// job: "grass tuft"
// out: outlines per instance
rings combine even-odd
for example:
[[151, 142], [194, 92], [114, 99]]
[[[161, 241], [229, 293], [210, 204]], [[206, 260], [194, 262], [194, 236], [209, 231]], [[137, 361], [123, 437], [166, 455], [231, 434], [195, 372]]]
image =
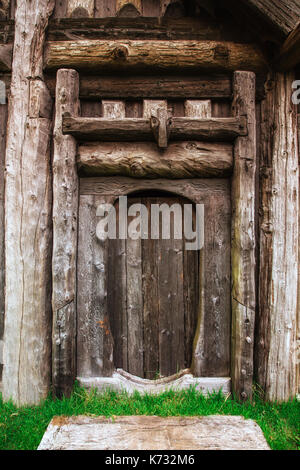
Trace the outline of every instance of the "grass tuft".
[[240, 403], [230, 397], [225, 397], [220, 393], [215, 393], [205, 397], [193, 388], [179, 392], [169, 391], [156, 395], [140, 395], [137, 391], [132, 395], [110, 391], [100, 393], [95, 390], [87, 391], [75, 384], [74, 390], [70, 398], [54, 399], [50, 396], [38, 406], [17, 407], [10, 402], [4, 403], [0, 394], [0, 450], [33, 450], [37, 448], [48, 425], [53, 416], [58, 415], [68, 416], [85, 414], [91, 416], [97, 416], [102, 415], [108, 417], [127, 415], [155, 415], [164, 417], [171, 416], [205, 416], [214, 414], [231, 415], [241, 415], [248, 419], [254, 419], [261, 428], [271, 448], [275, 450], [300, 450], [300, 402], [296, 400], [282, 403], [267, 403], [262, 400], [260, 392], [256, 391], [252, 402]]

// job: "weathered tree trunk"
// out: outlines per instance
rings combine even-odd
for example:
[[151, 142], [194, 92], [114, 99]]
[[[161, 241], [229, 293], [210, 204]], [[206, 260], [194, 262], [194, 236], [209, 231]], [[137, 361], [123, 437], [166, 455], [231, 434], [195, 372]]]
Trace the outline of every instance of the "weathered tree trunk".
[[245, 400], [252, 397], [253, 367], [253, 349], [256, 300], [255, 279], [255, 185], [256, 163], [256, 125], [255, 102], [255, 75], [251, 72], [234, 72], [234, 94], [233, 109], [236, 115], [241, 116], [246, 115], [248, 122], [248, 136], [238, 138], [235, 143], [234, 150], [234, 171], [232, 181], [232, 251], [231, 255], [232, 265], [232, 368], [231, 372], [233, 389], [238, 398]]
[[51, 325], [51, 275], [49, 268], [51, 249], [51, 186], [50, 157], [51, 113], [51, 98], [42, 78], [44, 37], [49, 17], [54, 7], [54, 0], [19, 1], [16, 11], [15, 42], [12, 71], [11, 96], [7, 134], [5, 203], [5, 252], [6, 278], [4, 352], [3, 396], [6, 401], [10, 398], [18, 405], [37, 403], [48, 394], [50, 385]]
[[258, 339], [256, 373], [258, 381], [265, 393], [268, 400], [286, 400], [295, 395], [296, 387], [296, 339], [297, 305], [298, 255], [299, 233], [299, 184], [296, 117], [296, 110], [291, 101], [292, 83], [295, 75], [276, 73], [273, 78], [273, 84], [262, 104], [262, 124], [261, 201], [260, 246], [259, 303], [259, 310], [257, 330]]
[[79, 98], [79, 77], [77, 71], [61, 69], [57, 74], [54, 138], [53, 173], [53, 253], [52, 257], [53, 285], [52, 301], [53, 315], [53, 329], [52, 374], [53, 388], [56, 395], [69, 394], [74, 382], [76, 371], [76, 354], [75, 350], [76, 324], [76, 264], [77, 242], [78, 192], [78, 181], [76, 163], [76, 151], [77, 145], [74, 137], [62, 135], [62, 114], [68, 111], [71, 115], [78, 116], [80, 107]]
[[0, 382], [2, 377], [3, 355], [3, 342], [4, 324], [5, 302], [4, 298], [5, 294], [4, 285], [5, 287], [5, 263], [4, 240], [4, 208], [4, 181], [5, 159], [6, 134], [7, 116], [7, 104], [1, 104], [0, 107]]

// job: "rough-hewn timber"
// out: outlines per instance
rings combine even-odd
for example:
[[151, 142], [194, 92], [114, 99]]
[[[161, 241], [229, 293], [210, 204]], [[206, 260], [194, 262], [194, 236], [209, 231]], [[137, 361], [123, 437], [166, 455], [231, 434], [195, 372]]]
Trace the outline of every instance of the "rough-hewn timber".
[[174, 40], [171, 47], [170, 41], [156, 40], [147, 41], [127, 40], [76, 40], [72, 41], [48, 41], [45, 56], [45, 69], [54, 70], [65, 66], [72, 67], [78, 70], [103, 71], [136, 71], [143, 70], [147, 71], [164, 70], [180, 71], [187, 70], [199, 71], [203, 70], [216, 71], [233, 71], [237, 69], [259, 72], [266, 70], [266, 62], [263, 55], [257, 46], [250, 44], [244, 44], [231, 42]]
[[6, 72], [11, 70], [12, 56], [12, 44], [6, 44], [4, 45], [0, 45], [0, 72]]
[[164, 152], [159, 151], [155, 143], [93, 143], [79, 146], [77, 163], [79, 168], [84, 174], [97, 176], [111, 175], [119, 175], [143, 178], [151, 178], [155, 177], [176, 178], [226, 176], [231, 172], [233, 165], [233, 156], [232, 145], [224, 143], [217, 144], [194, 141], [171, 143]]
[[17, 405], [37, 403], [48, 395], [50, 384], [51, 358], [51, 312], [50, 291], [51, 273], [49, 269], [51, 252], [51, 182], [50, 159], [50, 136], [52, 132], [51, 114], [51, 99], [42, 78], [44, 36], [48, 21], [54, 6], [54, 1], [50, 0], [19, 1], [16, 12], [15, 44], [12, 71], [11, 96], [9, 114], [6, 155], [5, 222], [6, 243], [5, 250], [6, 277], [4, 351], [3, 396], [5, 400], [12, 399]]
[[268, 400], [287, 400], [296, 394], [296, 346], [298, 256], [299, 238], [299, 174], [296, 129], [296, 110], [291, 100], [293, 73], [284, 74], [278, 73], [273, 76], [273, 86], [269, 90], [266, 100], [262, 102], [261, 177], [260, 264], [259, 283], [259, 299], [260, 303], [257, 330], [257, 378]]
[[[139, 141], [150, 141], [154, 140], [153, 132], [150, 126], [150, 119], [133, 118], [117, 119], [70, 117], [65, 113], [62, 124], [64, 134], [69, 134], [75, 137], [79, 140], [93, 140], [122, 142]], [[244, 116], [236, 118], [235, 117], [221, 118], [208, 118], [204, 119], [172, 117], [169, 129], [169, 140], [196, 140], [219, 141], [233, 141], [236, 137], [247, 135], [247, 122]]]
[[234, 147], [234, 169], [232, 181], [232, 245], [231, 249], [232, 271], [232, 348], [231, 352], [232, 364], [231, 370], [233, 390], [240, 399], [244, 400], [252, 397], [254, 328], [256, 300], [255, 273], [256, 269], [255, 252], [255, 186], [256, 164], [256, 127], [255, 94], [255, 75], [251, 72], [234, 72], [234, 90], [233, 111], [238, 116], [246, 115], [248, 124], [248, 136], [237, 138]]
[[2, 355], [3, 345], [4, 322], [5, 304], [5, 292], [4, 288], [5, 282], [5, 261], [4, 240], [5, 236], [4, 229], [5, 225], [4, 216], [4, 184], [5, 162], [6, 129], [7, 121], [7, 104], [1, 104], [0, 107], [0, 380], [1, 382], [2, 375], [3, 353]]
[[54, 392], [59, 396], [63, 394], [67, 395], [71, 390], [74, 382], [76, 371], [75, 341], [76, 333], [76, 266], [77, 244], [78, 204], [78, 181], [76, 165], [76, 142], [73, 137], [62, 135], [62, 112], [68, 112], [75, 116], [79, 114], [79, 78], [76, 70], [58, 70], [57, 78], [55, 110], [53, 170], [53, 231], [52, 280], [53, 336], [52, 367], [52, 379]]

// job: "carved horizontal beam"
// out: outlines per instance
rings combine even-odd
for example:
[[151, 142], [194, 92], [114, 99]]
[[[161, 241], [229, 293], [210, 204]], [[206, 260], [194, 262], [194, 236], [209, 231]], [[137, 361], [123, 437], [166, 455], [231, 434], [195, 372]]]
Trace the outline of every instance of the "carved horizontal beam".
[[[64, 134], [70, 134], [79, 140], [122, 141], [154, 141], [154, 136], [150, 124], [150, 119], [131, 118], [121, 119], [114, 119], [71, 117], [64, 114], [62, 126]], [[245, 117], [199, 119], [191, 118], [178, 118], [172, 118], [169, 128], [169, 140], [195, 140], [218, 141], [233, 141], [236, 137], [247, 135], [247, 123]]]
[[202, 177], [224, 177], [231, 173], [233, 165], [233, 148], [231, 143], [216, 143], [192, 141], [188, 142], [182, 142], [170, 143], [167, 149], [163, 152], [158, 149], [155, 143], [149, 142], [132, 143], [126, 142], [122, 143], [98, 142], [79, 145], [77, 161], [79, 170], [86, 175], [101, 176], [114, 176], [118, 175], [139, 178], [179, 178]]
[[254, 45], [229, 42], [203, 41], [177, 41], [147, 40], [143, 41], [117, 40], [80, 40], [78, 41], [50, 41], [47, 45], [45, 57], [45, 69], [52, 70], [65, 67], [72, 67], [78, 70], [101, 71], [130, 71], [147, 70], [151, 71], [160, 70], [169, 71], [187, 70], [202, 71], [200, 70], [219, 71], [250, 70], [259, 72], [266, 69], [266, 61], [260, 50]]

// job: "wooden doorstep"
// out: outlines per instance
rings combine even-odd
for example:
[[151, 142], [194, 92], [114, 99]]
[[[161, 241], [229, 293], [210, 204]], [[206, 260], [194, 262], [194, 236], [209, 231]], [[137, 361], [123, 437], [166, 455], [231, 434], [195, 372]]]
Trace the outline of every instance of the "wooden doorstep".
[[[153, 132], [150, 127], [150, 120], [138, 118], [115, 119], [72, 117], [64, 115], [62, 124], [63, 134], [69, 134], [75, 137], [79, 140], [122, 141], [150, 141], [154, 140]], [[193, 140], [222, 141], [233, 141], [237, 136], [247, 136], [247, 124], [245, 116], [238, 117], [201, 119], [189, 118], [172, 118], [172, 122], [170, 126], [170, 131], [169, 140]]]

